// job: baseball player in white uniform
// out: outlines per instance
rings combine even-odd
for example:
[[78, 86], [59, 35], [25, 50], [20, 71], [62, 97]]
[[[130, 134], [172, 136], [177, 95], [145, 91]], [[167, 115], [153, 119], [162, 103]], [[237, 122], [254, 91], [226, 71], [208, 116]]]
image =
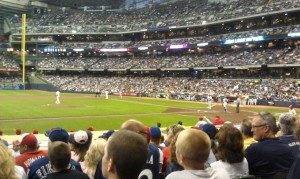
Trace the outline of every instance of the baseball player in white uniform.
[[109, 91], [107, 89], [105, 92], [105, 99], [109, 99], [108, 98]]
[[223, 99], [223, 104], [224, 112], [228, 112], [227, 106], [228, 100], [225, 96]]
[[120, 90], [119, 95], [121, 99], [122, 97], [122, 90]]
[[56, 91], [56, 104], [60, 104], [60, 92], [58, 91]]
[[208, 109], [211, 109], [212, 105], [212, 96], [210, 95], [208, 95], [207, 99], [208, 105]]

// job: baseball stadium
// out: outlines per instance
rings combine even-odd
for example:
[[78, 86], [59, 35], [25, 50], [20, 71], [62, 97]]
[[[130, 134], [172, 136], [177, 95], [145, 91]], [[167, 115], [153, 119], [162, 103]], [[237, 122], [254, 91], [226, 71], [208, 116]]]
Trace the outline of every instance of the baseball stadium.
[[[19, 146], [28, 134], [36, 137], [38, 149], [47, 151], [50, 146], [48, 139], [52, 142], [51, 131], [64, 130], [70, 135], [69, 142], [78, 143], [76, 136], [94, 139], [103, 138], [110, 131], [118, 131], [122, 129], [134, 129], [128, 124], [143, 124], [148, 135], [148, 143], [153, 142], [158, 126], [161, 140], [157, 145], [165, 155], [164, 147], [169, 147], [168, 158], [160, 157], [164, 159], [158, 177], [151, 169], [151, 176], [141, 172], [138, 178], [169, 179], [176, 176], [186, 178], [190, 176], [176, 173], [192, 168], [210, 173], [211, 177], [228, 178], [266, 178], [271, 179], [296, 178], [300, 159], [299, 150], [300, 128], [297, 115], [300, 111], [300, 0], [259, 0], [255, 1], [219, 0], [33, 0], [1, 0], [0, 5], [0, 138], [12, 150], [16, 142]], [[215, 160], [210, 163], [210, 156], [204, 163], [206, 169], [190, 166], [190, 162], [180, 163], [176, 150], [175, 163], [179, 168], [171, 168], [173, 173], [168, 173], [167, 165], [172, 159], [172, 137], [181, 141], [180, 132], [190, 136], [191, 141], [203, 140], [207, 135], [212, 142], [210, 148]], [[246, 145], [245, 129], [246, 121], [250, 121], [250, 126], [248, 130], [256, 144], [263, 148], [268, 139], [278, 139], [281, 145], [270, 144], [275, 154], [264, 160], [271, 167], [259, 166], [260, 162], [254, 155], [267, 156], [262, 149], [258, 155], [255, 146]], [[24, 168], [16, 159], [17, 166], [22, 166], [26, 174], [21, 179], [44, 178], [30, 175], [30, 164]], [[237, 145], [241, 133], [243, 149], [238, 160], [239, 151], [232, 151]], [[83, 172], [91, 178], [99, 178], [94, 164], [90, 172]], [[278, 159], [278, 166], [274, 160], [285, 152], [293, 154], [290, 158], [286, 157]], [[232, 141], [231, 147], [226, 148], [226, 141], [222, 144], [225, 135]], [[110, 174], [120, 177], [120, 173], [108, 172], [104, 177], [110, 178]], [[216, 166], [226, 169], [212, 174]], [[83, 156], [79, 155], [78, 162], [84, 162]], [[207, 124], [211, 125], [208, 133], [205, 129]], [[288, 151], [285, 146], [289, 146], [295, 151]], [[239, 133], [229, 137], [238, 128]], [[217, 130], [212, 138], [211, 134], [212, 130]], [[185, 132], [176, 131], [178, 126]], [[184, 147], [180, 151], [184, 158]], [[192, 134], [200, 137], [194, 140]], [[202, 131], [207, 134], [203, 139]], [[88, 133], [82, 136], [82, 130]], [[282, 136], [292, 137], [287, 139]]]

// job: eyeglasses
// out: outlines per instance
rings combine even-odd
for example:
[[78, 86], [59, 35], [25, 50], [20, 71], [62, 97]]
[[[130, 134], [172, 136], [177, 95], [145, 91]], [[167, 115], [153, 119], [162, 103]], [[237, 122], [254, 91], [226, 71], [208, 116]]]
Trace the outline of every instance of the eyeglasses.
[[259, 125], [252, 125], [252, 128], [256, 128], [266, 126], [268, 124], [263, 124]]

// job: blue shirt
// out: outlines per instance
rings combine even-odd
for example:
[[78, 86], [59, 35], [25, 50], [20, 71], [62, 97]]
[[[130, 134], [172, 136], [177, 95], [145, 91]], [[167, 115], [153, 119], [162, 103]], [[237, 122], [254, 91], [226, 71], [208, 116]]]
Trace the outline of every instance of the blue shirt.
[[246, 149], [245, 154], [249, 167], [249, 174], [254, 175], [258, 177], [269, 177], [279, 172], [284, 172], [289, 170], [294, 160], [292, 150], [289, 146], [282, 142], [277, 138], [267, 138], [263, 140], [252, 144]]
[[[52, 170], [51, 166], [49, 162], [49, 158], [48, 157], [44, 157], [35, 161], [29, 166], [28, 171], [28, 175], [27, 173], [28, 179], [40, 179], [45, 178], [47, 174], [52, 173], [53, 173]], [[72, 170], [76, 170], [82, 172], [82, 171], [81, 167], [79, 163], [73, 160], [70, 161], [71, 166], [70, 169]]]
[[298, 156], [300, 149], [299, 151], [300, 144], [295, 137], [296, 136], [290, 135], [282, 135], [284, 136], [280, 136], [279, 139], [282, 142], [286, 144], [292, 149], [294, 158], [296, 158]]

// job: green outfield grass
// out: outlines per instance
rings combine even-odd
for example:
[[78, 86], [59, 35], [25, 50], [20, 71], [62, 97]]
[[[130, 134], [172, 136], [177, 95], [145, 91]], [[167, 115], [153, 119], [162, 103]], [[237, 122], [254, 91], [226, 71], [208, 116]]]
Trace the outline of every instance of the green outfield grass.
[[[154, 99], [135, 97], [123, 97], [122, 99], [118, 96], [110, 96], [109, 100], [105, 100], [104, 97], [95, 98], [94, 94], [85, 94], [61, 93], [61, 105], [55, 105], [55, 92], [36, 91], [0, 90], [0, 128], [4, 134], [14, 134], [17, 128], [22, 129], [22, 133], [29, 132], [37, 128], [41, 134], [54, 127], [61, 127], [67, 130], [84, 130], [91, 126], [98, 130], [119, 129], [122, 123], [129, 119], [135, 119], [139, 120], [148, 126], [155, 126], [157, 122], [161, 123], [164, 128], [181, 120], [185, 126], [193, 126], [199, 119], [195, 114], [198, 108], [207, 108], [207, 103], [159, 99]], [[286, 112], [286, 109], [269, 108], [267, 106], [259, 109], [253, 108], [252, 112], [268, 111], [275, 114]], [[192, 111], [189, 113], [185, 113], [181, 111]]]
[[94, 95], [63, 93], [61, 95], [61, 105], [55, 105], [55, 94], [41, 91], [1, 91], [0, 92], [0, 129], [6, 134], [15, 134], [15, 129], [22, 128], [22, 133], [26, 132], [30, 132], [34, 129], [38, 129], [41, 133], [53, 127], [62, 127], [68, 130], [73, 130], [86, 129], [91, 125], [97, 130], [119, 129], [121, 124], [128, 119], [137, 119], [149, 126], [154, 126], [157, 122], [161, 122], [164, 127], [176, 123], [180, 120], [186, 125], [194, 125], [197, 121], [197, 117], [191, 115], [179, 114], [161, 113], [170, 108], [182, 108], [192, 110], [199, 108], [205, 108], [206, 104], [191, 102], [167, 100], [157, 100], [142, 98], [123, 97], [122, 99], [118, 96], [110, 96], [110, 100], [104, 100], [104, 98], [95, 98]]

